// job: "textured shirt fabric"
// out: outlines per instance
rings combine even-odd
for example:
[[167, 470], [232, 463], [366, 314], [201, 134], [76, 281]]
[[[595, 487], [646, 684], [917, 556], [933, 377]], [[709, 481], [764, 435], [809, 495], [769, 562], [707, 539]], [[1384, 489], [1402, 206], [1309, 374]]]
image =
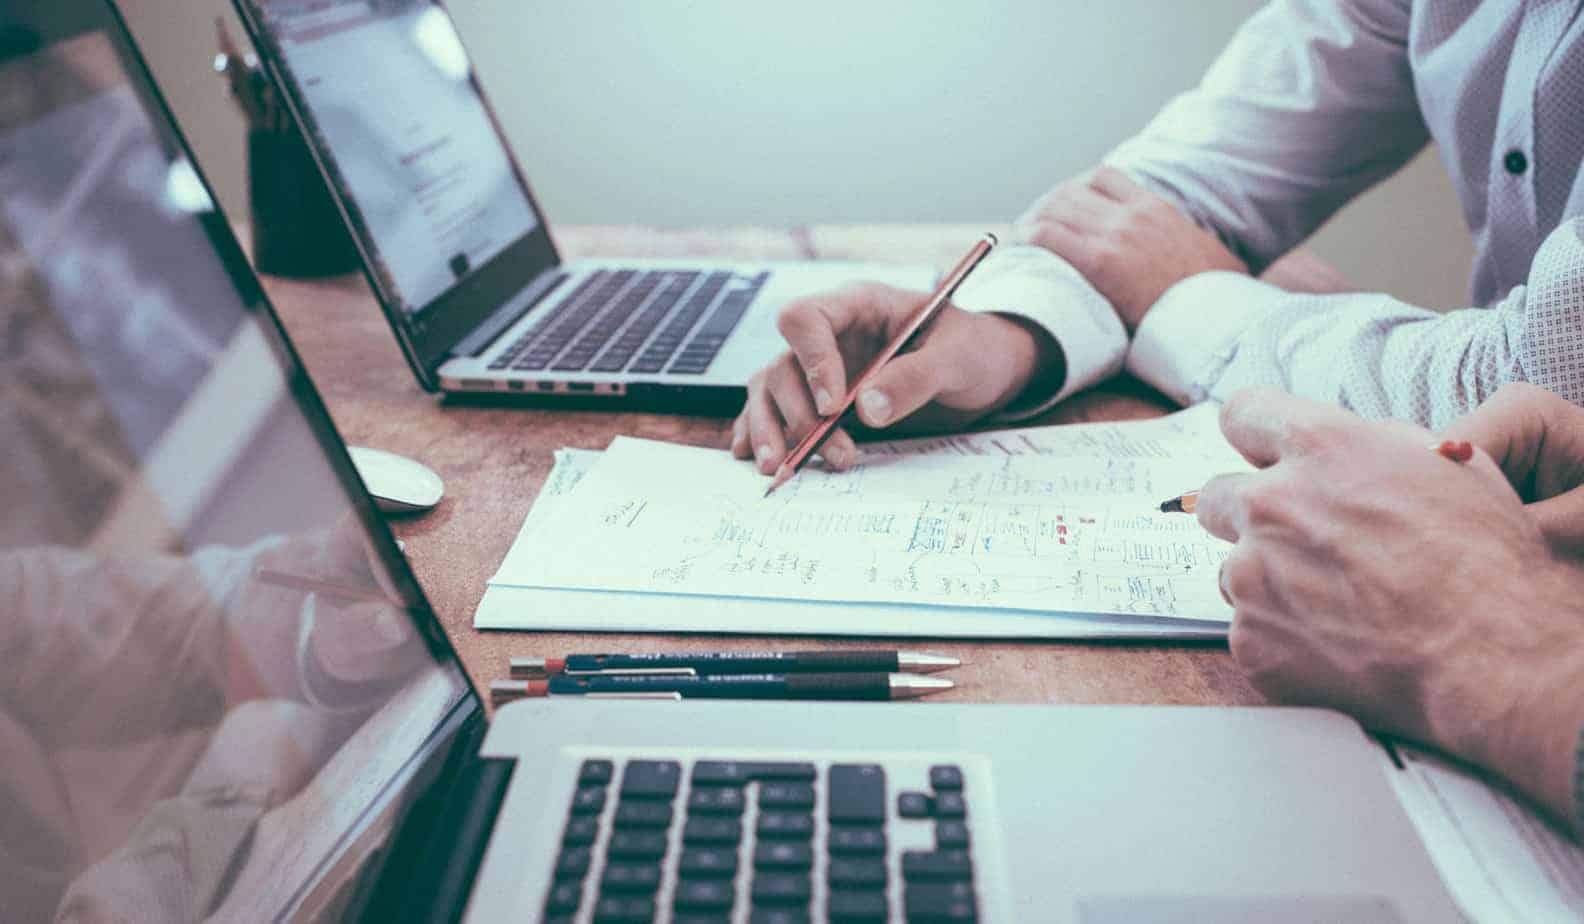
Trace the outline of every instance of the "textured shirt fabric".
[[[1343, 405], [1369, 417], [1396, 416], [1437, 428], [1468, 411], [1508, 381], [1529, 380], [1584, 404], [1584, 371], [1573, 357], [1584, 347], [1584, 225], [1567, 219], [1584, 216], [1584, 3], [1579, 0], [1440, 0], [1436, 2], [1281, 0], [1262, 9], [1241, 28], [1199, 86], [1170, 103], [1144, 131], [1115, 150], [1106, 161], [1174, 202], [1259, 271], [1301, 241], [1351, 198], [1399, 168], [1433, 139], [1458, 192], [1477, 248], [1468, 309], [1438, 314], [1381, 294], [1297, 295], [1232, 274], [1205, 274], [1174, 286], [1148, 314], [1130, 346], [1120, 328], [1103, 322], [1110, 306], [1062, 260], [1036, 247], [1008, 247], [992, 257], [958, 297], [963, 307], [1021, 315], [1047, 328], [1063, 348], [1069, 375], [1052, 402], [1103, 379], [1121, 365], [1182, 403], [1222, 397], [1243, 386], [1267, 384]], [[1018, 409], [1034, 414], [1050, 402]]]
[[[1267, 385], [1342, 405], [1368, 417], [1397, 417], [1438, 429], [1474, 408], [1506, 382], [1527, 380], [1584, 405], [1584, 1], [1568, 0], [1275, 0], [1243, 25], [1198, 87], [1172, 101], [1144, 131], [1112, 152], [1106, 162], [1172, 201], [1259, 272], [1310, 234], [1350, 199], [1395, 171], [1433, 140], [1456, 189], [1476, 248], [1468, 308], [1439, 314], [1382, 294], [1306, 295], [1289, 293], [1241, 274], [1208, 273], [1182, 281], [1153, 306], [1129, 344], [1106, 300], [1061, 259], [1035, 246], [1003, 247], [957, 297], [963, 308], [1019, 315], [1045, 327], [1062, 347], [1068, 376], [1056, 395], [1015, 408], [1010, 416], [1030, 415], [1113, 374], [1120, 365], [1182, 403], [1224, 398], [1242, 386]], [[1576, 830], [1584, 831], [1584, 737], [1581, 731], [1576, 772]], [[1414, 234], [1413, 216], [1404, 216], [1402, 234]]]

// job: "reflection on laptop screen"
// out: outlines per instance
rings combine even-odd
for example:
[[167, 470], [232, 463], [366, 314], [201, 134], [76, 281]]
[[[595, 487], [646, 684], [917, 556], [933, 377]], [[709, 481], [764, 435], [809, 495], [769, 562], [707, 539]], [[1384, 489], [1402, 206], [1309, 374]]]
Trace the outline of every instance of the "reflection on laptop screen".
[[333, 908], [337, 887], [348, 887], [357, 844], [367, 853], [383, 834], [391, 798], [444, 718], [472, 701], [455, 663], [416, 632], [409, 578], [387, 567], [388, 538], [371, 530], [327, 448], [322, 411], [293, 397], [302, 381], [206, 231], [215, 218], [205, 189], [131, 76], [104, 12], [59, 41], [0, 11], [0, 461], [0, 867], [0, 913], [8, 920], [266, 921]]
[[537, 227], [537, 219], [473, 83], [468, 59], [446, 13], [428, 0], [248, 0], [277, 52], [277, 60], [303, 94], [304, 115], [331, 161], [329, 171], [373, 255], [382, 286], [409, 315], [424, 308], [464, 276]]

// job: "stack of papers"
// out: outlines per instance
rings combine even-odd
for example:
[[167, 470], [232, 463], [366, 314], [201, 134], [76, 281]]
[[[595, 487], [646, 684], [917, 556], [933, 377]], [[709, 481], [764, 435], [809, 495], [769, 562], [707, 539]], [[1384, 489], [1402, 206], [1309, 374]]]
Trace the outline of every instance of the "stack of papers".
[[1045, 427], [867, 445], [863, 463], [841, 474], [811, 466], [767, 499], [768, 478], [726, 452], [620, 437], [604, 453], [564, 450], [475, 615], [477, 628], [990, 637], [1223, 637], [1232, 612], [1219, 596], [1216, 573], [1230, 546], [1204, 532], [1192, 516], [1158, 513], [1160, 500], [1197, 487], [1214, 475], [1250, 467], [1220, 437], [1215, 408], [1206, 405], [1147, 421]]

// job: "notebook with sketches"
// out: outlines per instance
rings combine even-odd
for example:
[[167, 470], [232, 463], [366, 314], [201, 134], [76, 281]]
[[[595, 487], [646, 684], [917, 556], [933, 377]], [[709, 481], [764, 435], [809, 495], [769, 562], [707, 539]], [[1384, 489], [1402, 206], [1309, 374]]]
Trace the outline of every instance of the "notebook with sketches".
[[1159, 514], [1159, 500], [1197, 486], [1214, 474], [1249, 468], [1219, 435], [1214, 407], [1202, 406], [1156, 420], [1047, 427], [867, 445], [863, 464], [846, 474], [808, 469], [770, 498], [762, 498], [766, 478], [724, 452], [619, 437], [606, 452], [564, 451], [474, 617], [478, 628], [995, 637], [1223, 637], [1231, 614], [1217, 589], [1216, 572], [1230, 546], [1206, 534], [1192, 517]]

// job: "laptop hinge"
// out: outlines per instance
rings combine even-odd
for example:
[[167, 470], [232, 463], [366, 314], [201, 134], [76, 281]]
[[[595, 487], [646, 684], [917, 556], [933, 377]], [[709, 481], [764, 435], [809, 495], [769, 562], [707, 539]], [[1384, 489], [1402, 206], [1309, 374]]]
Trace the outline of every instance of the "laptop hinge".
[[452, 349], [450, 356], [478, 356], [492, 344], [496, 338], [546, 297], [568, 278], [568, 274], [558, 268], [551, 268], [542, 272], [516, 297], [505, 303], [477, 326]]
[[371, 900], [361, 908], [360, 920], [394, 924], [405, 922], [455, 922], [462, 917], [516, 763], [513, 759], [478, 757], [478, 737], [464, 734], [462, 746], [468, 749], [455, 759], [403, 817]]

